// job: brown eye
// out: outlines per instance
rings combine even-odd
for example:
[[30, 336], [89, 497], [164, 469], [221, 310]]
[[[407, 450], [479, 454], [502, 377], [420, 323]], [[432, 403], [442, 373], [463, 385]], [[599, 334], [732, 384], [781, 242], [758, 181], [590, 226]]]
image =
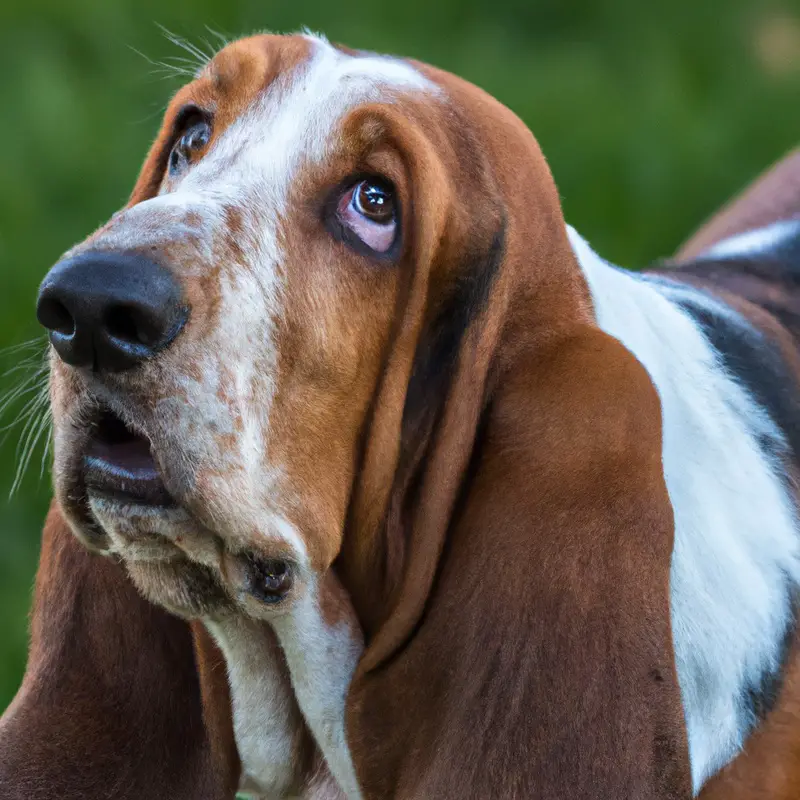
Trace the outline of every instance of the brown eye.
[[207, 147], [211, 137], [211, 129], [209, 123], [204, 120], [199, 120], [185, 130], [174, 146], [170, 156], [169, 167], [170, 173], [174, 174], [178, 172], [190, 163], [193, 156]]
[[353, 206], [356, 211], [371, 221], [381, 224], [390, 224], [394, 219], [394, 198], [391, 188], [386, 183], [374, 179], [370, 179], [359, 182], [353, 192]]
[[372, 250], [378, 253], [388, 253], [395, 241], [397, 236], [399, 214], [393, 186], [387, 181], [377, 177], [362, 180], [350, 188], [340, 199], [338, 205], [338, 216], [340, 223]]

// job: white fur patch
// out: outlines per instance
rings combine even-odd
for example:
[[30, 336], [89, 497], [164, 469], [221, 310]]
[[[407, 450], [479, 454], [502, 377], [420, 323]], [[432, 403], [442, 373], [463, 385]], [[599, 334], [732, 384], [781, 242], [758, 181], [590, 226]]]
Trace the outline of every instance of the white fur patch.
[[312, 45], [312, 56], [307, 62], [280, 76], [225, 133], [198, 165], [189, 172], [180, 191], [204, 184], [213, 184], [213, 194], [241, 198], [241, 190], [256, 179], [270, 207], [280, 212], [285, 208], [286, 198], [297, 168], [303, 163], [318, 163], [328, 155], [337, 125], [343, 116], [360, 105], [371, 102], [394, 102], [393, 92], [423, 92], [436, 95], [439, 89], [405, 61], [377, 55], [351, 56], [335, 49], [322, 38], [307, 37]]
[[675, 516], [675, 541], [671, 571], [671, 612], [677, 668], [687, 726], [694, 792], [739, 751], [754, 721], [746, 701], [747, 688], [760, 685], [762, 675], [780, 669], [784, 636], [792, 612], [787, 586], [800, 582], [800, 551], [795, 513], [779, 473], [759, 446], [758, 437], [781, 440], [781, 434], [761, 407], [727, 374], [719, 358], [696, 323], [669, 299], [669, 288], [615, 268], [603, 261], [571, 227], [568, 235], [588, 281], [601, 328], [624, 344], [646, 368], [660, 395], [663, 417], [663, 461], [666, 481]]
[[320, 610], [318, 592], [312, 584], [289, 612], [275, 618], [273, 625], [284, 651], [298, 703], [334, 777], [349, 800], [358, 800], [361, 794], [346, 736], [345, 725], [345, 703], [351, 679], [363, 650], [363, 643], [360, 632], [355, 625], [344, 620], [333, 626], [326, 623]]
[[739, 257], [752, 256], [771, 250], [790, 238], [797, 236], [800, 231], [800, 220], [786, 220], [776, 222], [766, 226], [727, 238], [716, 244], [701, 254], [700, 258], [707, 259], [722, 259]]
[[297, 733], [298, 713], [288, 680], [283, 670], [278, 644], [266, 625], [239, 617], [228, 617], [217, 621], [206, 620], [205, 624], [225, 656], [232, 699], [235, 738], [242, 765], [241, 790], [271, 797], [286, 797], [295, 776], [294, 746]]

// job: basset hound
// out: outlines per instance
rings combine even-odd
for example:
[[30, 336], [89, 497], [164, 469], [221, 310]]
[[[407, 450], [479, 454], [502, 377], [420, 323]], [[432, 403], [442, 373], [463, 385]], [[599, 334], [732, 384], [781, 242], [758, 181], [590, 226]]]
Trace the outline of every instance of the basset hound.
[[42, 282], [36, 313], [50, 336], [55, 500], [46, 525], [33, 614], [30, 659], [23, 685], [0, 724], [0, 797], [230, 799], [238, 789], [258, 797], [365, 798], [795, 798], [800, 794], [800, 671], [794, 611], [800, 564], [796, 487], [800, 313], [800, 191], [751, 231], [770, 191], [761, 183], [703, 232], [684, 263], [636, 275], [611, 266], [565, 223], [553, 179], [534, 137], [513, 113], [473, 85], [425, 64], [337, 47], [320, 37], [262, 35], [227, 45], [174, 97], [127, 206], [55, 265]]

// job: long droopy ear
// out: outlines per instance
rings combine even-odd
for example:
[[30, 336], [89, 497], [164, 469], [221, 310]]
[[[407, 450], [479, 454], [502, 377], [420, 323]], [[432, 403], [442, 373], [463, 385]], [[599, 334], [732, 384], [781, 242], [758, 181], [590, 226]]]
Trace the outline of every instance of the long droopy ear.
[[211, 642], [198, 631], [196, 658], [191, 626], [146, 603], [134, 588], [122, 567], [113, 560], [89, 554], [72, 534], [54, 502], [45, 526], [32, 615], [29, 659], [22, 687], [0, 721], [0, 796], [5, 800], [107, 800], [175, 800], [179, 798], [222, 800], [234, 797], [239, 774], [238, 758], [233, 740], [225, 669]]
[[[445, 382], [433, 388], [425, 401], [437, 409], [398, 526], [389, 519], [383, 531], [402, 530], [402, 577], [387, 609], [369, 619], [367, 645], [348, 694], [347, 727], [357, 773], [366, 798], [538, 798], [542, 800], [690, 798], [691, 784], [685, 727], [672, 646], [669, 585], [674, 523], [661, 463], [661, 414], [658, 396], [644, 368], [615, 340], [602, 333], [594, 322], [588, 291], [568, 243], [555, 187], [540, 151], [518, 119], [480, 91], [434, 72], [454, 107], [466, 110], [459, 127], [472, 126], [490, 168], [504, 220], [500, 259], [491, 282], [457, 333], [457, 348]], [[451, 206], [465, 198], [476, 227], [483, 221], [482, 208], [451, 161], [458, 193]], [[342, 572], [358, 606], [359, 589], [371, 580], [352, 557]], [[412, 376], [429, 352], [423, 324]], [[447, 260], [454, 270], [479, 266], [457, 255]], [[473, 241], [456, 233], [436, 241]], [[443, 291], [434, 277], [428, 280], [429, 292]], [[495, 259], [496, 247], [474, 251]], [[345, 541], [344, 558], [359, 547]], [[349, 529], [345, 536], [365, 536], [364, 530]], [[460, 281], [473, 284], [472, 273], [463, 273]]]
[[357, 672], [349, 697], [349, 733], [363, 759], [355, 765], [368, 797], [600, 799], [691, 797], [686, 739], [672, 648], [669, 609], [669, 572], [674, 524], [661, 470], [659, 403], [645, 371], [620, 345], [596, 330], [589, 330], [530, 353], [505, 374], [486, 413], [459, 509], [453, 520], [425, 611], [412, 637], [380, 667]]

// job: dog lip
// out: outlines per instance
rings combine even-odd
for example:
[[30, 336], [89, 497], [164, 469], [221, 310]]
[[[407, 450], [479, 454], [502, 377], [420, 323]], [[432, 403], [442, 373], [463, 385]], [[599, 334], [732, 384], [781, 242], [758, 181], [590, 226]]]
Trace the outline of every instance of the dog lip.
[[153, 454], [150, 440], [145, 436], [132, 430], [118, 417], [108, 410], [103, 410], [89, 438], [83, 458], [83, 481], [88, 494], [148, 505], [169, 506], [175, 503], [166, 489]]

